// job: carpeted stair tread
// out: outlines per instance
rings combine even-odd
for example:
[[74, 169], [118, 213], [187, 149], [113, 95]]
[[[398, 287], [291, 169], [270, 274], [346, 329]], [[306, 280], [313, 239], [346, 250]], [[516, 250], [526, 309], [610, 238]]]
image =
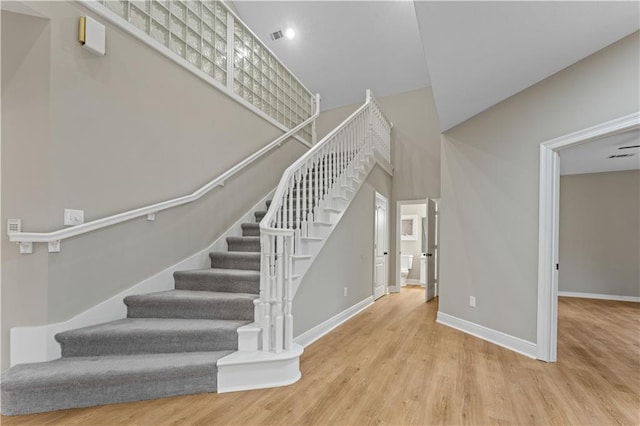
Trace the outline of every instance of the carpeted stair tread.
[[242, 223], [241, 226], [243, 234], [243, 236], [260, 236], [260, 224], [258, 223]]
[[226, 239], [228, 246], [228, 251], [253, 252], [260, 252], [260, 236], [243, 236], [241, 237], [227, 237]]
[[209, 254], [211, 261], [211, 268], [251, 270], [258, 271], [260, 270], [260, 252], [213, 252]]
[[7, 415], [28, 414], [63, 409], [160, 398], [206, 392], [215, 392], [217, 388], [217, 360], [231, 353], [231, 351], [217, 351], [213, 352], [195, 352], [183, 353], [63, 358], [49, 362], [17, 365], [2, 376], [2, 414]]
[[58, 333], [55, 338], [61, 345], [62, 357], [112, 355], [123, 355], [149, 353], [196, 352], [227, 350], [237, 350], [237, 328], [250, 322], [243, 320], [168, 319], [154, 318], [128, 318], [115, 321]]
[[175, 289], [202, 291], [250, 293], [259, 294], [260, 271], [256, 270], [225, 269], [213, 268], [207, 269], [179, 271], [174, 273], [175, 285]]
[[129, 296], [124, 299], [124, 303], [128, 306], [128, 318], [166, 318], [189, 319], [227, 319], [254, 321], [254, 301], [258, 296], [254, 294], [183, 290], [170, 290], [161, 292]]

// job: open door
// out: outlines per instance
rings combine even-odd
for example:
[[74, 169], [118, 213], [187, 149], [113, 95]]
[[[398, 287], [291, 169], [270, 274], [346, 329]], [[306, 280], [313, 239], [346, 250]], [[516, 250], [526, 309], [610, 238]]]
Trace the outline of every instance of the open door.
[[426, 275], [425, 296], [425, 300], [428, 301], [435, 297], [436, 293], [436, 262], [437, 240], [437, 205], [435, 201], [431, 199], [427, 199], [427, 206], [426, 247]]
[[380, 194], [376, 193], [375, 203], [374, 232], [374, 288], [373, 290], [374, 300], [379, 298], [387, 293], [388, 267], [388, 200]]

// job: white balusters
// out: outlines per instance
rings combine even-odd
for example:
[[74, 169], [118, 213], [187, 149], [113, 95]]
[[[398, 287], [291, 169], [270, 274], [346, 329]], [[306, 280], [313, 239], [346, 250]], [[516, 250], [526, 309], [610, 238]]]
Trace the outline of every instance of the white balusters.
[[349, 182], [350, 178], [359, 176], [361, 167], [371, 162], [375, 150], [379, 151], [383, 158], [389, 159], [390, 126], [368, 90], [366, 103], [285, 171], [267, 213], [261, 223], [261, 270], [260, 297], [256, 305], [256, 322], [262, 326], [262, 350], [276, 352], [290, 350], [293, 339], [293, 319], [292, 315], [294, 258], [303, 254], [302, 237], [310, 237], [313, 224], [325, 218], [319, 215], [323, 207], [331, 207], [332, 196], [339, 194], [340, 186]]

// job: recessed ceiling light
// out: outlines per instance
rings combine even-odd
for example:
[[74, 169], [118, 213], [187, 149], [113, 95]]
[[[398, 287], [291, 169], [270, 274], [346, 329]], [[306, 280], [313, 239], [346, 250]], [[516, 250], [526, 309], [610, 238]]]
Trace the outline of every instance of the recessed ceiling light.
[[285, 36], [290, 40], [292, 40], [295, 36], [295, 31], [291, 28], [287, 28], [285, 31]]

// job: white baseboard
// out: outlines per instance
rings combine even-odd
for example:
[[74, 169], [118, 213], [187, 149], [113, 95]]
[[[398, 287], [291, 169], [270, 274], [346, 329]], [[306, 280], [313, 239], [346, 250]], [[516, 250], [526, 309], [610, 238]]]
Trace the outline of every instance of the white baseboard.
[[558, 297], [570, 297], [579, 298], [596, 299], [617, 301], [636, 302], [640, 302], [640, 297], [632, 296], [613, 295], [607, 294], [590, 293], [574, 292], [558, 291]]
[[438, 312], [436, 322], [453, 328], [508, 349], [516, 352], [531, 358], [536, 359], [536, 344], [480, 325], [440, 312]]
[[202, 269], [210, 267], [209, 251], [226, 251], [226, 238], [232, 236], [241, 236], [241, 223], [255, 221], [253, 214], [255, 210], [264, 209], [266, 201], [272, 196], [274, 191], [271, 191], [208, 247], [152, 276], [120, 293], [115, 295], [82, 313], [75, 316], [67, 321], [39, 326], [15, 327], [10, 329], [10, 366], [26, 363], [49, 361], [61, 357], [61, 347], [55, 339], [55, 335], [60, 332], [125, 318], [127, 311], [123, 301], [124, 297], [135, 294], [142, 294], [173, 289], [174, 285], [173, 272], [180, 270]]
[[355, 304], [343, 311], [294, 338], [294, 342], [305, 348], [351, 318], [370, 306], [374, 303], [373, 296], [370, 296], [365, 299]]
[[423, 284], [419, 279], [407, 279], [406, 282], [406, 284], [416, 285], [420, 285], [424, 286], [424, 282]]

